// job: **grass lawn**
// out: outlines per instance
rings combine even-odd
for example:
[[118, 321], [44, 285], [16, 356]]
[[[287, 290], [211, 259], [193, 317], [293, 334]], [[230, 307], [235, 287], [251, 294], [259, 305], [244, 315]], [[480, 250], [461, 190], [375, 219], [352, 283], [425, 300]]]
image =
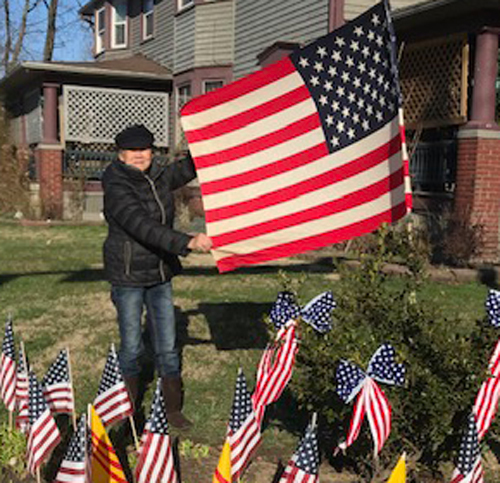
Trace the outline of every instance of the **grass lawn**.
[[[178, 442], [184, 483], [208, 481], [218, 458], [218, 452], [223, 442], [231, 406], [237, 367], [242, 366], [250, 384], [253, 388], [256, 365], [268, 340], [268, 333], [262, 318], [268, 311], [283, 283], [282, 269], [289, 283], [300, 284], [303, 302], [323, 291], [335, 288], [330, 266], [295, 260], [289, 264], [258, 267], [221, 275], [202, 256], [192, 255], [186, 259], [185, 272], [174, 280], [174, 289], [186, 392], [186, 414], [196, 425], [189, 435], [179, 435]], [[109, 288], [103, 277], [101, 262], [101, 246], [106, 234], [105, 226], [58, 226], [26, 227], [0, 221], [0, 318], [4, 320], [10, 312], [13, 316], [16, 341], [23, 339], [31, 365], [40, 379], [60, 349], [66, 347], [70, 350], [78, 412], [82, 412], [95, 395], [107, 352], [112, 342], [119, 343], [114, 311], [109, 296]], [[286, 462], [292, 452], [304, 424], [286, 412], [288, 408], [278, 402], [266, 429], [256, 463], [250, 469], [245, 481], [271, 482], [279, 458]], [[445, 309], [459, 314], [465, 319], [482, 316], [486, 288], [478, 284], [450, 285], [427, 282], [422, 291], [422, 298], [436, 298]], [[327, 475], [322, 481], [340, 481], [338, 476], [330, 480]], [[0, 417], [7, 419], [4, 411]]]

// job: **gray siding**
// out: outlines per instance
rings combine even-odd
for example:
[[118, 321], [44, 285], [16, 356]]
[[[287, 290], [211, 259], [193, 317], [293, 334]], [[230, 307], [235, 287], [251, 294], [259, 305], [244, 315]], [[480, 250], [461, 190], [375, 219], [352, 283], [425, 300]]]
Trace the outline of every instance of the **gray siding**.
[[174, 40], [175, 49], [174, 52], [174, 73], [185, 71], [194, 67], [195, 51], [195, 14], [196, 8], [192, 8], [175, 17]]
[[328, 33], [328, 0], [236, 0], [236, 17], [234, 78], [239, 78], [259, 68], [256, 56], [268, 47], [277, 41], [287, 41], [305, 43]]
[[[361, 14], [369, 8], [380, 2], [377, 0], [345, 0], [344, 12], [346, 20], [350, 20], [357, 16]], [[394, 10], [416, 4], [423, 3], [424, 0], [390, 0], [390, 4], [392, 9]]]
[[204, 66], [231, 64], [233, 61], [234, 39], [234, 10], [232, 1], [221, 1], [216, 3], [210, 3], [197, 5], [195, 9], [196, 13], [195, 26], [196, 31], [195, 54], [195, 67]]

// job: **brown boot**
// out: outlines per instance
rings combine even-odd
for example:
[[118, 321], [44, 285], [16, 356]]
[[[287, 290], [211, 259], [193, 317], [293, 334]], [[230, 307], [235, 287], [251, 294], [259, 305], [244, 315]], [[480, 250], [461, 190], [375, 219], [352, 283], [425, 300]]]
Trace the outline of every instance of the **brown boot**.
[[162, 391], [166, 409], [168, 423], [177, 428], [185, 430], [190, 428], [193, 424], [181, 413], [182, 403], [182, 385], [181, 378], [177, 376], [164, 376], [162, 379]]
[[134, 412], [136, 411], [138, 403], [139, 387], [139, 378], [134, 376], [132, 377], [124, 377], [124, 381], [127, 388], [128, 393], [133, 406]]

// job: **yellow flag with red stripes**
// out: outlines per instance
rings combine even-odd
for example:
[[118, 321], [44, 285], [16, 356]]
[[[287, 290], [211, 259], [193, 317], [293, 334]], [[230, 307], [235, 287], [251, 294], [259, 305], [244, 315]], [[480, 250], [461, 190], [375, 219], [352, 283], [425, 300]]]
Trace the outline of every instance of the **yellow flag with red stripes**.
[[399, 460], [390, 477], [387, 483], [406, 483], [406, 456], [404, 452]]
[[91, 479], [92, 483], [128, 483], [115, 451], [103, 425], [93, 406], [89, 404], [89, 414], [91, 441], [91, 451], [90, 455]]
[[226, 440], [221, 453], [218, 465], [213, 476], [212, 483], [232, 483], [231, 472], [231, 452], [229, 442], [230, 441]]

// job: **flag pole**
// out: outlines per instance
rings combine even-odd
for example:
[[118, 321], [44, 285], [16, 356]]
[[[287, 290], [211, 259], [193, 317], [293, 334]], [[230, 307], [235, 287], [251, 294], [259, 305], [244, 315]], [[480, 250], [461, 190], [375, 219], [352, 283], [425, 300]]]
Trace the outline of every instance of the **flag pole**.
[[9, 432], [12, 432], [13, 430], [13, 411], [8, 411], [9, 416], [8, 423], [8, 428]]
[[135, 446], [137, 453], [139, 450], [139, 442], [135, 425], [133, 416], [131, 414], [129, 417], [129, 420], [133, 436]]
[[41, 483], [40, 468], [41, 467], [37, 467], [36, 471], [36, 475], [37, 483]]
[[74, 392], [72, 373], [71, 365], [69, 348], [65, 348], [66, 352], [68, 364], [68, 373], [70, 385], [71, 394], [72, 398], [72, 417], [73, 427], [76, 432], [77, 425], [76, 420], [76, 410], [75, 405], [76, 407], [76, 402]]

